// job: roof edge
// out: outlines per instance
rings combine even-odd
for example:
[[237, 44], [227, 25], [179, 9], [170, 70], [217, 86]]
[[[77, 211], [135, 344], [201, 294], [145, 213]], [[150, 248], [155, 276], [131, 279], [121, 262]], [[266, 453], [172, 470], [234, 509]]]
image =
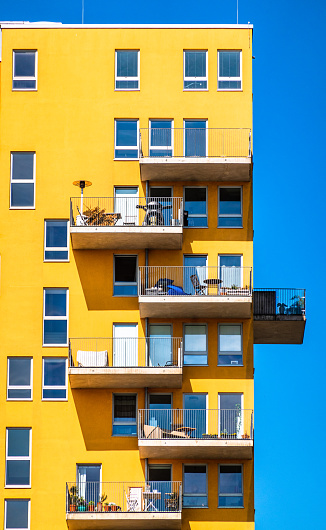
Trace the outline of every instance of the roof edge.
[[49, 28], [54, 29], [59, 29], [61, 28], [66, 29], [103, 29], [253, 29], [253, 24], [247, 23], [249, 24], [65, 24], [58, 22], [36, 22], [0, 21], [0, 27], [4, 29], [45, 29]]

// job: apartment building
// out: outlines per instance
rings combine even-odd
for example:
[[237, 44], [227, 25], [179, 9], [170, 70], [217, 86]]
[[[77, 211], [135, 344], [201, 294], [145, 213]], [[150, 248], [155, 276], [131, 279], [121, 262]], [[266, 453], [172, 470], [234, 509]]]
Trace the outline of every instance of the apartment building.
[[3, 482], [0, 515], [4, 530], [117, 529], [254, 530], [254, 344], [302, 343], [305, 324], [305, 293], [303, 289], [253, 288], [253, 238], [252, 25], [171, 26], [101, 26], [18, 23], [2, 23], [0, 143], [1, 193], [1, 347], [1, 402], [0, 473]]

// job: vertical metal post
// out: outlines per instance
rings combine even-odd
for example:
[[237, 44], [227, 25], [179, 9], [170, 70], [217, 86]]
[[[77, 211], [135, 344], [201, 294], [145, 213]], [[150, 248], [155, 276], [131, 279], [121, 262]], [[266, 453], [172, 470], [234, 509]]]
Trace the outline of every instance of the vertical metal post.
[[[145, 251], [145, 289], [149, 288], [148, 287], [148, 248], [146, 248]], [[146, 292], [145, 290], [145, 292], [144, 295]]]

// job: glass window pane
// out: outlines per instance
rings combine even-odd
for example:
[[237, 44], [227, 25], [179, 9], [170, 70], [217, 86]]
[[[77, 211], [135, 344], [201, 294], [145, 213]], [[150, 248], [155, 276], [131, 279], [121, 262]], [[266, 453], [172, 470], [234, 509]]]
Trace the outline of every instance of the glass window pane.
[[126, 422], [126, 418], [129, 422], [132, 421], [136, 421], [136, 396], [124, 396], [126, 395], [119, 396], [115, 395], [114, 398], [114, 422]]
[[115, 149], [115, 158], [133, 158], [137, 159], [138, 157], [138, 150], [126, 149]]
[[23, 183], [11, 183], [11, 207], [34, 207], [34, 183], [27, 184]]
[[29, 500], [6, 500], [6, 530], [13, 529], [28, 529], [28, 522]]
[[116, 147], [123, 146], [137, 146], [137, 120], [116, 120]]
[[185, 188], [185, 210], [188, 211], [188, 216], [206, 214], [206, 188], [195, 187], [197, 188]]
[[241, 339], [241, 325], [219, 325], [219, 332], [220, 337], [219, 347], [220, 351], [231, 352], [241, 352], [242, 348]]
[[117, 77], [137, 77], [138, 73], [138, 51], [117, 51]]
[[44, 358], [44, 385], [49, 386], [65, 386], [66, 380], [66, 359], [48, 359]]
[[186, 51], [185, 54], [185, 77], [206, 77], [206, 51]]
[[185, 121], [185, 156], [196, 157], [206, 157], [206, 121], [200, 120], [202, 121]]
[[172, 122], [170, 121], [157, 121], [151, 120], [151, 146], [154, 147], [156, 146], [161, 147], [170, 147], [172, 142], [171, 136], [171, 132]]
[[12, 153], [12, 180], [19, 179], [33, 179], [34, 155], [34, 153]]
[[218, 224], [219, 227], [234, 228], [241, 228], [242, 226], [242, 217], [234, 217], [236, 218], [230, 217], [219, 217]]
[[206, 480], [206, 466], [184, 466], [184, 493], [189, 494], [193, 493], [194, 494], [198, 493], [205, 494], [207, 485]]
[[242, 507], [243, 505], [243, 496], [224, 496], [220, 495], [219, 498], [219, 506], [222, 507], [226, 507], [230, 508], [235, 507]]
[[185, 354], [184, 357], [184, 364], [187, 365], [207, 365], [207, 355]]
[[13, 88], [16, 89], [35, 89], [36, 87], [36, 80], [30, 80], [26, 78], [27, 79], [17, 79], [13, 80]]
[[229, 466], [220, 466], [220, 480], [219, 489], [220, 493], [231, 494], [237, 494], [242, 493], [242, 470], [241, 466]]
[[241, 81], [221, 81], [219, 80], [218, 84], [218, 88], [223, 89], [241, 89]]
[[133, 436], [137, 434], [137, 425], [122, 425], [114, 424], [113, 426], [112, 433], [113, 435], [128, 436]]
[[9, 385], [21, 386], [24, 385], [30, 385], [31, 375], [31, 358], [9, 358]]
[[240, 51], [224, 51], [219, 53], [219, 77], [240, 77]]
[[136, 282], [136, 276], [137, 256], [115, 256], [115, 282]]
[[45, 294], [45, 316], [66, 316], [66, 301], [67, 291], [64, 289], [46, 289]]
[[241, 215], [241, 190], [238, 188], [220, 188], [220, 196], [219, 213], [223, 215]]
[[8, 456], [14, 457], [19, 456], [23, 457], [25, 456], [29, 456], [29, 443], [30, 429], [20, 429], [10, 428], [7, 430], [8, 434], [8, 448], [7, 452]]
[[240, 267], [241, 265], [241, 256], [231, 255], [220, 255], [219, 257], [219, 261], [221, 268], [222, 266], [229, 267]]
[[35, 52], [14, 52], [15, 56], [14, 61], [14, 76], [22, 77], [24, 76], [31, 77], [35, 77]]
[[44, 388], [43, 391], [42, 395], [43, 399], [66, 399], [67, 395], [67, 393], [66, 389], [48, 389]]
[[232, 409], [236, 410], [240, 407], [241, 409], [241, 402], [242, 394], [230, 394], [224, 393], [226, 394], [219, 394], [220, 402], [220, 409], [224, 410], [225, 409]]
[[64, 260], [68, 260], [68, 251], [45, 251], [45, 260], [56, 260], [60, 261]]
[[203, 325], [185, 325], [185, 351], [190, 352], [190, 351], [199, 352], [201, 351], [206, 352], [207, 350], [207, 337], [206, 332], [207, 328]]
[[18, 400], [31, 399], [31, 389], [8, 389], [8, 399], [16, 399]]
[[6, 485], [29, 485], [30, 481], [30, 460], [7, 460], [6, 481]]
[[46, 221], [46, 247], [67, 247], [67, 221], [59, 221]]
[[67, 344], [67, 322], [64, 320], [44, 320], [44, 344]]
[[137, 89], [138, 87], [138, 80], [117, 80], [116, 83], [116, 88], [119, 89]]

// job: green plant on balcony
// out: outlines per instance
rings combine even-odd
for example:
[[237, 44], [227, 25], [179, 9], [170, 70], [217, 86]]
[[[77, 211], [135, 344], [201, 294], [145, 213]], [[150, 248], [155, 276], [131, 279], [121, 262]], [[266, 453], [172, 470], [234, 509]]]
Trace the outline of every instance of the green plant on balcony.
[[86, 511], [86, 502], [84, 498], [83, 497], [79, 497], [77, 501], [78, 507], [78, 511]]
[[88, 504], [88, 510], [90, 511], [94, 511], [95, 507], [95, 505], [94, 501], [90, 501]]
[[78, 489], [76, 485], [74, 485], [70, 487], [69, 492], [69, 507], [70, 511], [76, 511], [77, 502], [78, 498]]

